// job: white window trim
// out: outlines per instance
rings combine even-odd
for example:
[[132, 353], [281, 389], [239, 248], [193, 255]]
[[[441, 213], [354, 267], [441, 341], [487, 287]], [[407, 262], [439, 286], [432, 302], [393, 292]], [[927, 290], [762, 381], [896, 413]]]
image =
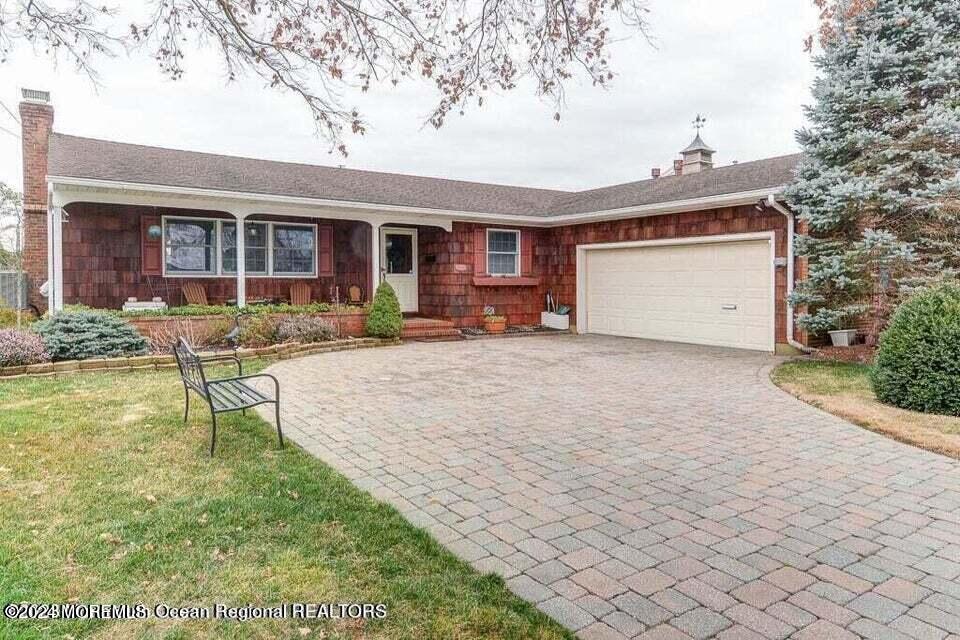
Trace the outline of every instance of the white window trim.
[[[184, 216], [162, 216], [161, 221], [162, 232], [161, 239], [162, 263], [162, 272], [164, 277], [177, 278], [212, 278], [219, 277], [220, 269], [220, 221], [215, 218], [204, 218]], [[166, 230], [168, 220], [177, 221], [204, 222], [214, 222], [213, 252], [214, 250], [213, 271], [196, 271], [192, 272], [180, 271], [167, 273], [167, 250], [168, 246]]]
[[[519, 277], [521, 270], [521, 231], [516, 229], [492, 228], [487, 228], [486, 233], [486, 270], [488, 275], [492, 277]], [[516, 235], [516, 253], [490, 251], [490, 236], [491, 232], [497, 232], [512, 233]], [[516, 255], [515, 268], [514, 273], [501, 273], [493, 274], [490, 270], [490, 257], [491, 253], [502, 255]]]
[[[189, 278], [194, 279], [237, 278], [237, 272], [224, 272], [222, 262], [222, 228], [224, 223], [236, 224], [235, 220], [229, 219], [188, 216], [165, 215], [161, 217], [162, 235], [162, 276], [168, 278]], [[267, 273], [246, 274], [246, 278], [273, 278], [282, 279], [317, 278], [319, 254], [318, 235], [318, 225], [313, 223], [279, 222], [256, 220], [244, 220], [244, 224], [248, 223], [265, 225], [267, 229]], [[215, 222], [215, 272], [180, 272], [168, 273], [166, 257], [167, 240], [166, 231], [167, 220], [175, 220], [199, 222]], [[310, 273], [284, 272], [273, 272], [273, 229], [274, 225], [311, 228], [313, 233], [313, 269]]]
[[[311, 224], [280, 222], [271, 222], [269, 225], [268, 254], [269, 263], [268, 268], [271, 277], [284, 278], [293, 278], [316, 277], [318, 270], [317, 266], [319, 251], [317, 225]], [[313, 261], [311, 273], [291, 272], [278, 272], [274, 271], [274, 230], [276, 226], [287, 227], [308, 227], [312, 229], [313, 237]]]
[[[270, 263], [272, 236], [271, 223], [264, 221], [250, 221], [244, 220], [243, 225], [256, 224], [265, 226], [267, 237], [266, 247], [262, 247], [266, 252], [266, 257], [267, 263], [265, 272], [251, 272], [249, 270], [245, 272], [247, 278], [270, 277]], [[218, 224], [220, 237], [220, 250], [218, 253], [218, 273], [223, 277], [236, 277], [237, 271], [229, 272], [225, 271], [223, 267], [223, 228], [224, 224], [236, 224], [236, 221], [226, 220], [220, 220]], [[249, 248], [245, 245], [245, 251]]]

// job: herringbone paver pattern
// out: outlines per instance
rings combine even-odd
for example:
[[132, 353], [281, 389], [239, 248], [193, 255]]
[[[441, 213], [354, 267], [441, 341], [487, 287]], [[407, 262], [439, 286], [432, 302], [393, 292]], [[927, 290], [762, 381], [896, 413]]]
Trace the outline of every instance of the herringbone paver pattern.
[[510, 588], [585, 638], [959, 638], [960, 624], [960, 463], [880, 437], [802, 404], [774, 388], [767, 379], [772, 357], [744, 352], [590, 336], [532, 338], [428, 344], [326, 354], [282, 362], [270, 368], [281, 380], [285, 429], [291, 438], [429, 531], [443, 544], [479, 569], [501, 573]]

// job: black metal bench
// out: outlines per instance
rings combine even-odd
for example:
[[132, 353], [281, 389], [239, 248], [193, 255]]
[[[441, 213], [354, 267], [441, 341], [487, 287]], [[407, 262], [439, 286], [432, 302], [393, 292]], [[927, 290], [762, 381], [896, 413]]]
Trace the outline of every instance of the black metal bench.
[[[241, 411], [245, 416], [247, 408], [270, 403], [275, 404], [275, 417], [280, 448], [284, 445], [280, 421], [279, 396], [279, 381], [270, 374], [243, 375], [241, 360], [234, 355], [218, 355], [201, 358], [181, 336], [173, 348], [185, 391], [185, 401], [184, 424], [188, 420], [190, 405], [190, 391], [194, 391], [208, 402], [212, 418], [212, 431], [210, 455], [214, 454], [217, 430], [217, 414], [234, 411]], [[223, 361], [234, 361], [238, 369], [238, 376], [207, 380], [203, 365]], [[257, 378], [268, 378], [273, 381], [275, 390], [273, 397], [267, 396], [245, 382]]]

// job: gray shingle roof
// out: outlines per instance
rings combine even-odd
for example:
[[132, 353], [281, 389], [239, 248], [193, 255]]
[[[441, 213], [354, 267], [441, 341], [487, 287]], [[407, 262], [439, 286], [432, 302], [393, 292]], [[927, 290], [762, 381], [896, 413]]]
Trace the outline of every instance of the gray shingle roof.
[[790, 180], [800, 155], [792, 155], [717, 168], [694, 175], [666, 177], [577, 192], [510, 186], [253, 159], [120, 143], [54, 133], [50, 139], [48, 174], [54, 176], [321, 199], [468, 212], [549, 217], [719, 195], [782, 185]]

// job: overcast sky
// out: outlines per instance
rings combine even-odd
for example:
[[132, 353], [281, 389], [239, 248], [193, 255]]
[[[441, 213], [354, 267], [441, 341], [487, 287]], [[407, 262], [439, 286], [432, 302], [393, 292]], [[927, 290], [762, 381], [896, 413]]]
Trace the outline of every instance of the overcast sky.
[[[653, 166], [667, 167], [694, 135], [691, 122], [699, 111], [709, 119], [702, 137], [717, 150], [718, 165], [796, 152], [794, 132], [803, 122], [801, 105], [808, 102], [812, 67], [801, 40], [816, 27], [810, 0], [650, 0], [654, 47], [639, 37], [616, 44], [612, 62], [618, 75], [609, 90], [571, 83], [561, 123], [552, 120], [553, 109], [525, 89], [489, 98], [484, 108], [453, 117], [440, 131], [422, 125], [436, 97], [424, 83], [375, 88], [369, 95], [348, 96], [348, 103], [358, 105], [371, 126], [365, 137], [348, 136], [349, 158], [328, 154], [328, 144], [314, 137], [311, 118], [296, 97], [273, 92], [256, 79], [227, 84], [215, 60], [197, 55], [187, 60], [187, 73], [181, 81], [166, 80], [146, 53], [101, 60], [102, 87], [97, 88], [64, 64], [56, 71], [48, 60], [27, 49], [18, 49], [0, 69], [0, 100], [15, 110], [21, 87], [50, 90], [55, 109], [55, 130], [66, 133], [143, 144], [228, 154], [501, 183], [572, 189], [582, 189], [647, 178]], [[19, 141], [0, 130], [0, 181], [22, 185]], [[0, 112], [0, 126], [16, 130], [18, 126]]]

